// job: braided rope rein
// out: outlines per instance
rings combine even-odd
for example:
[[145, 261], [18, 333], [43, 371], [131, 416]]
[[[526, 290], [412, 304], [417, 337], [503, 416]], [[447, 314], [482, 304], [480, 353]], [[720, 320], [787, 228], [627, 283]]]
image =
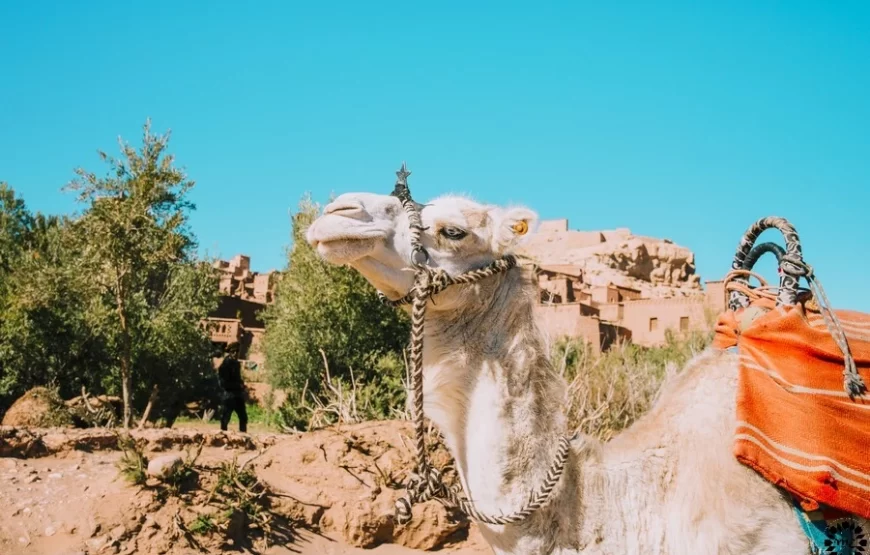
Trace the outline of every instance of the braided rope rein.
[[560, 437], [555, 457], [543, 481], [521, 508], [508, 514], [490, 515], [478, 511], [470, 500], [462, 494], [461, 483], [449, 489], [444, 482], [441, 472], [428, 463], [426, 447], [426, 433], [423, 408], [423, 346], [425, 311], [430, 299], [451, 285], [471, 284], [511, 270], [517, 266], [517, 259], [512, 255], [507, 255], [482, 268], [472, 270], [453, 277], [442, 269], [427, 266], [429, 257], [421, 241], [421, 235], [424, 230], [416, 204], [411, 198], [406, 180], [409, 174], [404, 164], [397, 173], [398, 177], [393, 195], [398, 197], [409, 218], [412, 251], [411, 262], [415, 270], [415, 281], [409, 293], [397, 300], [390, 300], [379, 290], [378, 297], [390, 307], [411, 304], [411, 339], [410, 346], [411, 386], [413, 398], [412, 413], [415, 429], [416, 468], [409, 478], [405, 496], [398, 499], [395, 505], [396, 522], [406, 524], [412, 520], [412, 505], [434, 499], [458, 509], [477, 521], [494, 525], [514, 524], [522, 521], [547, 504], [555, 487], [564, 471], [573, 438]]

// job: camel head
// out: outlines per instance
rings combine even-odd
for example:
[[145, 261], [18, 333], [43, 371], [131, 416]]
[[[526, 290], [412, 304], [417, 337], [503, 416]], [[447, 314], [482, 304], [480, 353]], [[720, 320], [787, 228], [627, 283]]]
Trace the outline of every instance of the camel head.
[[[413, 286], [414, 272], [410, 262], [412, 253], [408, 216], [397, 197], [366, 193], [348, 193], [341, 195], [325, 207], [323, 214], [307, 229], [307, 240], [327, 262], [337, 265], [349, 265], [359, 272], [377, 289], [393, 300], [405, 295]], [[537, 223], [537, 214], [525, 207], [503, 207], [481, 204], [465, 197], [450, 195], [440, 197], [421, 207], [420, 214], [423, 227], [422, 244], [428, 253], [430, 266], [444, 269], [451, 276], [487, 265], [500, 256], [511, 253], [532, 231]]]

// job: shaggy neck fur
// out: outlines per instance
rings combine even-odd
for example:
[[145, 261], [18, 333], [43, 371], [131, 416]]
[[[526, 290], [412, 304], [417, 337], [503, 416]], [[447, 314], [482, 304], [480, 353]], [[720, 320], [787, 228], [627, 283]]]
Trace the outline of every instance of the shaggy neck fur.
[[[509, 513], [520, 508], [542, 481], [555, 455], [558, 439], [567, 433], [563, 407], [567, 384], [553, 371], [545, 342], [535, 324], [533, 309], [534, 288], [522, 269], [516, 268], [506, 273], [451, 293], [451, 310], [428, 310], [424, 344], [424, 389], [425, 413], [440, 429], [455, 460], [465, 490], [478, 509], [489, 514]], [[550, 505], [520, 525], [480, 527], [496, 553], [546, 553], [566, 542], [576, 545], [577, 516], [579, 507], [576, 491], [576, 460], [572, 455]]]

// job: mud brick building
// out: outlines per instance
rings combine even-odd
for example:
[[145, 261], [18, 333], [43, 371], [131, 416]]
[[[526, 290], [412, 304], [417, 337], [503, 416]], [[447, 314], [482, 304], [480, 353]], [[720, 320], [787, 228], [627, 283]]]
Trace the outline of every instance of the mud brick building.
[[542, 221], [538, 231], [523, 248], [522, 254], [531, 260], [536, 273], [540, 295], [536, 313], [540, 326], [552, 340], [562, 337], [583, 338], [596, 353], [608, 348], [617, 340], [629, 340], [644, 347], [665, 343], [666, 329], [678, 334], [707, 327], [711, 316], [724, 309], [725, 301], [722, 281], [707, 281], [703, 289], [695, 270], [693, 252], [668, 240], [633, 235], [629, 229], [590, 232], [569, 230], [567, 219]]
[[236, 342], [240, 343], [240, 358], [246, 361], [249, 368], [263, 365], [264, 357], [261, 347], [265, 326], [261, 316], [262, 310], [273, 301], [276, 272], [258, 273], [250, 270], [250, 256], [238, 255], [229, 260], [218, 260], [213, 264], [220, 274], [219, 284], [220, 294], [218, 307], [209, 316], [203, 325], [207, 326], [212, 342], [218, 351], [226, 347], [229, 343]]

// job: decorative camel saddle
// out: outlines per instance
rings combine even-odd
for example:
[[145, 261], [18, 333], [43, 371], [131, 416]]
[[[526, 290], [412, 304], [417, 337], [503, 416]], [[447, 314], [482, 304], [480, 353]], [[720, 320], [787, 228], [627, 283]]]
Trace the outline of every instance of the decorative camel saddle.
[[[740, 357], [736, 407], [737, 425], [734, 438], [734, 453], [738, 460], [792, 495], [805, 532], [815, 541], [817, 553], [839, 553], [831, 543], [833, 537], [870, 551], [870, 538], [848, 518], [851, 514], [870, 519], [870, 401], [865, 384], [870, 383], [870, 314], [846, 310], [832, 310], [812, 268], [803, 262], [798, 235], [789, 222], [772, 216], [758, 221], [745, 233], [725, 282], [729, 309], [718, 317], [713, 346], [736, 351]], [[773, 251], [778, 257], [780, 279], [779, 288], [770, 287], [750, 269], [760, 254]], [[752, 248], [759, 234], [769, 228], [778, 228], [785, 237], [786, 249], [767, 243]], [[800, 277], [807, 279], [810, 289], [798, 288]], [[757, 279], [761, 285], [749, 286], [749, 277]]]

